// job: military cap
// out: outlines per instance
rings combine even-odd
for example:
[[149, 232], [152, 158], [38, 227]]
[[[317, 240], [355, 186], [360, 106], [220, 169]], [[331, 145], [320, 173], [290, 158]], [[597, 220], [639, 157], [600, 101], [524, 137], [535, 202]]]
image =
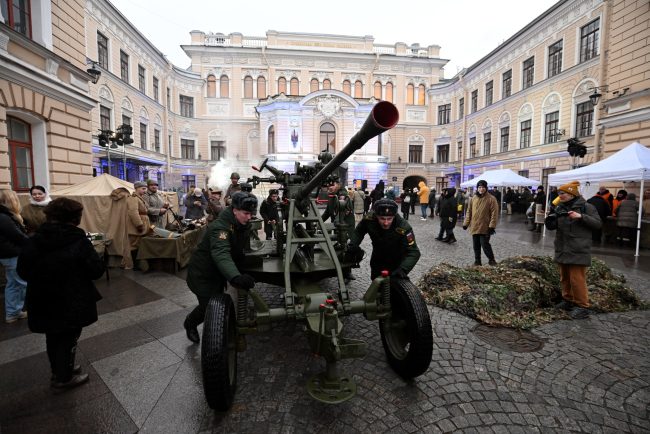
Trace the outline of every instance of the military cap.
[[147, 187], [147, 184], [145, 182], [141, 181], [136, 181], [133, 185], [135, 189], [142, 187]]
[[147, 187], [148, 186], [151, 185], [158, 185], [158, 181], [152, 179], [148, 179], [146, 182]]
[[230, 176], [230, 179], [240, 179], [240, 175], [236, 172], [232, 172]]
[[383, 198], [375, 202], [373, 208], [375, 215], [380, 216], [395, 216], [397, 213], [398, 207], [396, 202], [390, 199]]

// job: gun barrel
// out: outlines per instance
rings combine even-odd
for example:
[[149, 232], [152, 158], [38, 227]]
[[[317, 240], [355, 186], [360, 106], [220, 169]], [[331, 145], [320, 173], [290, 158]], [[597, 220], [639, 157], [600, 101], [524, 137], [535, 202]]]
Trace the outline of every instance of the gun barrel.
[[296, 200], [301, 200], [308, 196], [311, 191], [320, 186], [323, 180], [328, 176], [350, 156], [372, 138], [392, 128], [398, 123], [399, 117], [399, 113], [395, 105], [387, 101], [380, 101], [374, 106], [361, 129], [352, 137], [347, 145], [324, 167], [311, 179], [309, 183], [302, 187], [296, 195]]

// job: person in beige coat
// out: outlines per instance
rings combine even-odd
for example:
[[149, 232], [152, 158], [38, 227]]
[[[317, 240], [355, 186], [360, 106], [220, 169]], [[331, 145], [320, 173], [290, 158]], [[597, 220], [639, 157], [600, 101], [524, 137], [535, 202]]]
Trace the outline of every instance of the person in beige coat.
[[495, 230], [498, 220], [498, 212], [499, 206], [495, 197], [487, 192], [488, 183], [484, 180], [477, 181], [477, 191], [469, 203], [463, 226], [464, 231], [470, 228], [470, 233], [472, 234], [475, 259], [474, 266], [481, 266], [481, 247], [489, 260], [489, 265], [493, 266], [497, 265], [490, 242], [490, 237], [495, 234]]
[[147, 190], [147, 186], [145, 182], [138, 181], [134, 183], [135, 192], [127, 199], [127, 230], [132, 258], [135, 270], [139, 269], [137, 265], [137, 251], [139, 244], [140, 238], [147, 235], [151, 229], [151, 225], [147, 211], [147, 205], [143, 196]]

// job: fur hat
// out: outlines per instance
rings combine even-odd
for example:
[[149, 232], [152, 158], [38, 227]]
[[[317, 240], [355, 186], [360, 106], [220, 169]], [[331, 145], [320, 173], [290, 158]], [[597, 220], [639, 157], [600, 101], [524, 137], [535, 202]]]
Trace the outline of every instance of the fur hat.
[[571, 182], [563, 185], [559, 187], [558, 186], [558, 191], [563, 191], [576, 197], [580, 195], [579, 188], [580, 184], [579, 181], [573, 181]]
[[488, 185], [487, 181], [483, 180], [479, 180], [477, 183], [477, 188], [481, 186], [485, 187], [487, 190]]
[[193, 192], [193, 195], [197, 197], [199, 197], [203, 195], [202, 190], [199, 188], [195, 188]]
[[145, 182], [141, 181], [136, 181], [133, 185], [135, 189], [142, 187], [147, 187], [147, 184]]

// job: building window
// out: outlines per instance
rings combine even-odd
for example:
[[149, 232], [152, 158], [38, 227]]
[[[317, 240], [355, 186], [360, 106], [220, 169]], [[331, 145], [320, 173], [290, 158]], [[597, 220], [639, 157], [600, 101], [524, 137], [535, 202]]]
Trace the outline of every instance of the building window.
[[510, 127], [509, 126], [500, 128], [500, 140], [501, 152], [507, 152], [509, 148], [509, 133]]
[[226, 154], [225, 141], [210, 141], [211, 158], [209, 158], [213, 161], [219, 161], [226, 158]]
[[470, 158], [475, 158], [478, 156], [476, 146], [476, 137], [470, 137], [469, 142], [469, 146]]
[[315, 92], [319, 90], [319, 83], [318, 79], [314, 78], [312, 78], [310, 82], [310, 92]]
[[465, 113], [465, 109], [464, 98], [460, 98], [459, 101], [459, 115], [458, 119], [462, 119], [463, 118]]
[[299, 95], [299, 83], [298, 79], [294, 77], [290, 81], [290, 95], [295, 95], [295, 96]]
[[561, 40], [551, 45], [548, 49], [548, 70], [547, 72], [548, 78], [552, 77], [560, 73], [562, 69], [562, 63], [563, 41]]
[[520, 148], [529, 148], [531, 144], [531, 120], [521, 122], [520, 130]]
[[413, 84], [408, 84], [407, 89], [407, 93], [406, 104], [411, 105], [415, 104], [414, 103], [414, 88]]
[[382, 155], [383, 138], [383, 134], [379, 134], [377, 137], [378, 140], [377, 141], [378, 144], [377, 149], [377, 155]]
[[147, 125], [143, 123], [140, 123], [140, 145], [142, 149], [147, 149]]
[[474, 90], [471, 94], [471, 113], [475, 113], [477, 111], [478, 103], [478, 90]]
[[124, 51], [120, 50], [120, 68], [121, 78], [124, 82], [129, 83], [129, 56]]
[[207, 80], [207, 97], [210, 98], [215, 98], [216, 96], [216, 77], [213, 75], [208, 75]]
[[122, 117], [122, 124], [125, 125], [131, 126], [131, 117], [128, 116], [123, 114]]
[[331, 153], [335, 153], [335, 128], [332, 123], [326, 122], [321, 125], [320, 130], [320, 149], [325, 150]]
[[193, 97], [186, 96], [184, 95], [180, 95], [179, 97], [180, 111], [180, 115], [184, 117], [193, 117]]
[[382, 96], [382, 86], [381, 82], [378, 81], [374, 83], [374, 90], [373, 97], [378, 100], [381, 100]]
[[529, 170], [525, 169], [527, 170], [520, 170], [518, 171], [518, 175], [528, 178], [529, 176]]
[[418, 105], [425, 105], [425, 101], [426, 89], [424, 84], [420, 84], [418, 87]]
[[450, 123], [451, 105], [452, 104], [444, 104], [446, 105], [442, 105], [438, 106], [438, 125], [443, 125], [448, 124]]
[[194, 140], [185, 139], [181, 139], [180, 141], [181, 153], [181, 158], [188, 159], [194, 159]]
[[556, 173], [556, 168], [544, 168], [546, 169], [542, 169], [542, 184], [546, 190], [548, 186], [548, 175]]
[[344, 80], [342, 86], [343, 84], [343, 92], [348, 95], [351, 96], [351, 82], [348, 80]]
[[171, 103], [171, 91], [169, 87], [167, 87], [166, 90], [166, 100], [168, 109], [172, 110]]
[[526, 89], [532, 86], [534, 81], [534, 56], [524, 61], [523, 66], [523, 84], [522, 89]]
[[491, 132], [486, 132], [485, 134], [484, 132], [483, 142], [484, 146], [483, 155], [490, 155], [491, 151]]
[[448, 144], [446, 145], [439, 145], [437, 148], [437, 162], [440, 163], [448, 163], [449, 161], [449, 146]]
[[172, 136], [170, 133], [168, 136], [168, 155], [171, 156], [172, 156], [173, 150], [173, 145]]
[[142, 65], [138, 65], [138, 79], [139, 89], [142, 93], [146, 93], [146, 84], [145, 69]]
[[392, 103], [393, 101], [393, 90], [394, 88], [392, 82], [388, 82], [387, 84], [386, 82], [385, 96], [385, 100]]
[[423, 149], [423, 145], [419, 144], [410, 144], [409, 147], [409, 163], [422, 163]]
[[154, 129], [154, 148], [155, 152], [160, 152], [161, 145], [160, 136], [161, 131], [158, 129]]
[[11, 173], [12, 188], [16, 191], [28, 191], [33, 184], [33, 157], [32, 148], [31, 125], [19, 119], [7, 116], [7, 127]]
[[594, 111], [594, 107], [590, 100], [586, 102], [577, 105], [576, 112], [576, 137], [584, 137], [592, 135], [592, 131]]
[[248, 99], [252, 99], [253, 97], [253, 81], [252, 77], [248, 76], [247, 75], [244, 79], [244, 98]]
[[110, 130], [111, 128], [111, 109], [108, 108], [100, 105], [100, 129], [103, 130]]
[[268, 131], [267, 137], [268, 147], [268, 153], [271, 154], [276, 154], [275, 139], [274, 126], [271, 126]]
[[264, 77], [260, 76], [257, 80], [257, 95], [258, 99], [263, 99], [267, 97], [266, 88], [266, 80]]
[[512, 70], [507, 70], [509, 71], [504, 72], [502, 76], [502, 98], [506, 98], [512, 95]]
[[485, 105], [488, 106], [492, 104], [493, 102], [493, 81], [489, 81], [485, 86], [485, 91], [486, 95], [485, 96]]
[[549, 113], [545, 115], [545, 143], [554, 143], [558, 141], [559, 137], [558, 129], [559, 121], [559, 111], [554, 111], [556, 112]]
[[222, 75], [220, 78], [220, 97], [223, 98], [229, 98], [229, 79], [227, 75]]
[[287, 85], [286, 80], [284, 77], [280, 77], [278, 80], [278, 94], [282, 93], [286, 95], [287, 93]]
[[462, 141], [458, 141], [457, 144], [457, 155], [458, 161], [462, 160], [463, 150], [463, 143]]
[[157, 77], [153, 77], [152, 82], [153, 97], [156, 102], [159, 102], [159, 81]]
[[580, 63], [591, 59], [598, 55], [599, 35], [599, 18], [581, 28], [580, 57]]
[[6, 18], [4, 23], [14, 30], [26, 36], [31, 39], [32, 35], [31, 22], [31, 2], [24, 0], [4, 0], [0, 2], [2, 17]]
[[99, 66], [108, 71], [109, 64], [108, 49], [108, 38], [101, 33], [97, 31], [97, 42], [98, 62]]
[[195, 175], [182, 175], [182, 183], [183, 189], [185, 192], [189, 192], [190, 188], [191, 187], [196, 186], [196, 179]]
[[327, 90], [331, 89], [331, 81], [328, 79], [324, 79], [323, 82], [323, 89], [327, 89]]
[[357, 80], [355, 83], [354, 88], [354, 97], [357, 98], [363, 98], [363, 85], [361, 81]]

